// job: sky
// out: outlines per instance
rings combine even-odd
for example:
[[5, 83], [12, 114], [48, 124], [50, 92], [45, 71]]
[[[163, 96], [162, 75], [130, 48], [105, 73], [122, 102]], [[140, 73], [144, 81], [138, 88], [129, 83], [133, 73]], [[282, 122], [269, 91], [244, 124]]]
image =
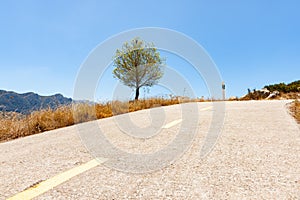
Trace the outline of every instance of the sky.
[[[184, 34], [191, 38], [201, 45], [213, 60], [226, 84], [226, 96], [241, 96], [247, 93], [248, 88], [259, 89], [266, 85], [281, 82], [291, 82], [300, 79], [300, 2], [296, 0], [275, 1], [267, 0], [253, 0], [203, 1], [199, 0], [191, 1], [160, 0], [144, 1], [131, 0], [99, 1], [88, 0], [82, 1], [38, 0], [34, 1], [0, 0], [0, 7], [0, 89], [13, 91], [21, 93], [30, 92], [35, 92], [41, 95], [49, 95], [59, 93], [72, 98], [76, 79], [82, 64], [95, 47], [112, 36], [131, 29], [147, 27], [159, 27], [174, 30]], [[201, 76], [195, 76], [189, 63], [173, 55], [162, 53], [166, 58], [166, 64], [190, 81], [196, 96], [209, 96], [209, 93]], [[114, 66], [109, 66], [105, 75], [99, 83], [95, 97], [98, 101], [110, 100], [117, 80], [112, 77], [111, 72]], [[143, 97], [165, 95], [171, 92], [160, 86], [156, 86], [142, 93]], [[183, 95], [187, 95], [185, 88], [179, 88]]]

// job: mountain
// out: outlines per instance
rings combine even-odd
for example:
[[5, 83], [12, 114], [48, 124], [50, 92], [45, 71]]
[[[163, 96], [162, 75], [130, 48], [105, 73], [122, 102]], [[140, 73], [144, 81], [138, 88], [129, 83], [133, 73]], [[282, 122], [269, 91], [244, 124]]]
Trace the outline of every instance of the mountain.
[[62, 105], [67, 105], [72, 103], [72, 99], [71, 98], [67, 98], [60, 94], [56, 94], [51, 96], [41, 96], [35, 93], [30, 92], [28, 93], [20, 94], [10, 91], [0, 90], [0, 112], [2, 111], [11, 112], [11, 111], [20, 113], [25, 114], [29, 114], [30, 112], [42, 109], [50, 108], [54, 109]]

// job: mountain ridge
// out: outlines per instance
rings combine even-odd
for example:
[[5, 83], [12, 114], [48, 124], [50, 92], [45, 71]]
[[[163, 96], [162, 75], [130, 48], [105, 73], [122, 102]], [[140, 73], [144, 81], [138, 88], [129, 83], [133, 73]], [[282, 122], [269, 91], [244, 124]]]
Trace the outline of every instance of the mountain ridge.
[[47, 96], [42, 96], [36, 93], [32, 92], [22, 93], [18, 93], [11, 91], [1, 90], [0, 88], [0, 112], [15, 112], [23, 114], [28, 114], [34, 111], [35, 111], [48, 108], [54, 109], [62, 105], [67, 105], [72, 103], [74, 101], [70, 98], [64, 97], [63, 95], [58, 93], [53, 95]]

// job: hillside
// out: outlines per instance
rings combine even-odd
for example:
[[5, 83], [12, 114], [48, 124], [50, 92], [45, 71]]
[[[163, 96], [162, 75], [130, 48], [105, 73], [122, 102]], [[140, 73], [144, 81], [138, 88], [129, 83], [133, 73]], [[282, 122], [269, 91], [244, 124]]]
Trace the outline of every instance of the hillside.
[[44, 109], [49, 107], [53, 109], [57, 108], [58, 106], [70, 104], [73, 100], [71, 98], [67, 98], [61, 95], [62, 94], [57, 94], [50, 96], [41, 96], [35, 93], [29, 92], [30, 93], [19, 94], [14, 92], [2, 90], [0, 90], [0, 112], [4, 112], [2, 111], [9, 112], [16, 112], [24, 114], [27, 114], [33, 111], [38, 111], [36, 110]]
[[252, 91], [248, 88], [248, 93], [244, 96], [239, 99], [242, 100], [253, 100], [272, 99], [299, 99], [300, 97], [300, 80], [285, 84], [287, 83], [281, 83], [277, 84], [267, 85], [262, 89], [258, 90], [254, 89]]
[[300, 80], [299, 80], [288, 84], [282, 83], [270, 85], [265, 86], [264, 88], [268, 89], [271, 92], [277, 91], [283, 93], [287, 93], [296, 92], [300, 92]]

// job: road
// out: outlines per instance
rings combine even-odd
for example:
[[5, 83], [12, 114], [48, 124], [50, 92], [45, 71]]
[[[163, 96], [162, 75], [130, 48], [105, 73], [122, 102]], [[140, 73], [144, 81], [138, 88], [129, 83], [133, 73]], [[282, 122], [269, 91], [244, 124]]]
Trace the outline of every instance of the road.
[[[209, 129], [214, 110], [211, 103], [193, 103], [199, 107], [199, 120], [197, 124], [197, 131], [191, 145], [183, 155], [175, 159], [170, 165], [147, 173], [130, 173], [114, 169], [105, 163], [110, 163], [110, 158], [100, 158], [96, 160], [85, 147], [78, 131], [92, 132], [92, 129], [84, 129], [89, 123], [72, 126], [18, 139], [0, 144], [0, 200], [12, 197], [18, 199], [151, 199], [300, 199], [300, 131], [299, 126], [289, 114], [287, 108], [288, 101], [246, 101], [244, 102], [226, 102], [224, 125], [214, 147], [210, 153], [204, 157], [200, 156], [201, 147], [204, 143], [206, 135]], [[180, 105], [175, 105], [162, 108], [165, 114], [163, 131], [158, 134], [145, 139], [134, 138], [121, 132], [119, 127], [115, 125], [115, 117], [105, 119], [90, 123], [97, 123], [106, 136], [114, 146], [131, 154], [138, 153], [150, 153], [158, 149], [162, 149], [172, 141], [179, 130], [182, 123]], [[144, 110], [129, 114], [131, 118], [138, 127], [145, 127], [151, 123], [151, 114], [149, 110]], [[128, 167], [132, 167], [130, 163], [127, 163]]]

